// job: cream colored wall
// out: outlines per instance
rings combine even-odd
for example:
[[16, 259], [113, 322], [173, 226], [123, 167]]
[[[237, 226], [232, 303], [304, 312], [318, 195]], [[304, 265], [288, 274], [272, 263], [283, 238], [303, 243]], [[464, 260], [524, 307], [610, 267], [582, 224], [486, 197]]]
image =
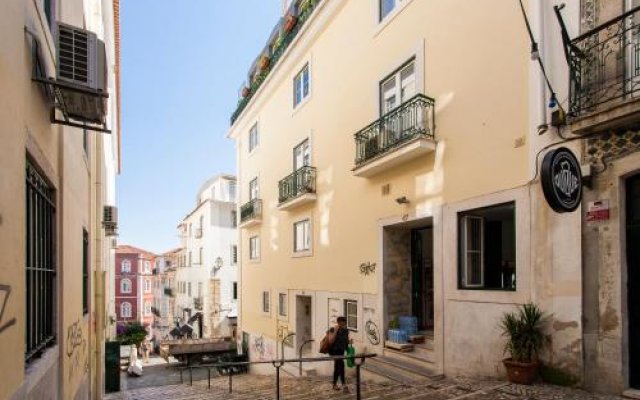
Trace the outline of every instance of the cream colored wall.
[[[275, 319], [266, 318], [259, 312], [261, 291], [267, 288], [280, 288], [369, 293], [377, 293], [376, 279], [363, 279], [357, 267], [363, 262], [379, 262], [379, 219], [404, 216], [431, 216], [439, 205], [521, 185], [527, 180], [528, 148], [514, 146], [515, 139], [526, 138], [528, 130], [528, 44], [517, 3], [505, 0], [471, 2], [458, 0], [412, 1], [381, 30], [376, 23], [375, 2], [330, 0], [321, 2], [314, 18], [331, 20], [329, 25], [321, 29], [315, 25], [278, 65], [229, 133], [238, 144], [240, 205], [248, 200], [248, 181], [259, 175], [263, 212], [262, 225], [241, 231], [242, 288], [242, 330], [275, 335]], [[355, 153], [353, 134], [378, 117], [378, 83], [414, 55], [417, 63], [418, 91], [436, 99], [436, 153], [368, 179], [354, 177], [351, 172]], [[278, 181], [292, 172], [292, 148], [309, 136], [311, 144], [311, 164], [317, 168], [317, 202], [286, 213], [277, 209]], [[306, 217], [312, 218], [313, 257], [292, 258], [292, 223]], [[292, 78], [307, 61], [311, 64], [311, 98], [296, 110], [292, 110]], [[257, 263], [248, 260], [248, 238], [255, 234], [261, 235], [261, 261]], [[248, 130], [256, 121], [259, 125], [260, 146], [248, 156]], [[397, 205], [393, 199], [405, 195], [412, 201], [408, 206]], [[391, 194], [382, 198], [381, 187], [391, 183]], [[311, 44], [305, 37], [318, 36]]]
[[[6, 301], [6, 307], [0, 319], [0, 326], [15, 319], [15, 323], [0, 332], [0, 367], [3, 371], [0, 398], [69, 398], [89, 396], [89, 362], [91, 349], [98, 345], [89, 327], [91, 313], [82, 315], [82, 228], [95, 235], [99, 229], [95, 228], [102, 213], [98, 212], [104, 192], [95, 192], [92, 177], [92, 160], [84, 156], [82, 130], [50, 124], [48, 109], [40, 87], [32, 81], [32, 52], [31, 37], [24, 28], [40, 39], [41, 49], [48, 76], [55, 77], [54, 57], [55, 53], [53, 38], [49, 30], [40, 0], [11, 0], [3, 3], [0, 19], [0, 35], [3, 39], [0, 48], [0, 106], [1, 129], [0, 168], [2, 175], [0, 182], [0, 249], [6, 261], [0, 266], [0, 283], [11, 288], [9, 298], [0, 293], [0, 302]], [[25, 371], [25, 310], [25, 162], [27, 152], [56, 189], [57, 258], [56, 305], [56, 345], [44, 352], [43, 357], [31, 363]], [[57, 1], [57, 20], [83, 27], [83, 2], [79, 0]], [[99, 168], [103, 169], [106, 162], [103, 155], [97, 152], [89, 157], [97, 157]], [[92, 248], [97, 253], [103, 251], [97, 246]]]

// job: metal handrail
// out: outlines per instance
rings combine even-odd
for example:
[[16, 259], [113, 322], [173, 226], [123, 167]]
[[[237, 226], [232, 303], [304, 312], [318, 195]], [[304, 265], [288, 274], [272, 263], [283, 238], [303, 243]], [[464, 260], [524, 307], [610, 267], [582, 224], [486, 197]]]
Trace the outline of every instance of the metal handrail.
[[316, 185], [316, 168], [309, 166], [303, 166], [278, 182], [279, 191], [279, 204], [282, 204], [288, 201], [296, 198], [306, 193], [315, 193]]
[[227, 362], [212, 364], [205, 364], [197, 366], [191, 366], [177, 367], [180, 371], [180, 381], [184, 384], [183, 375], [184, 370], [188, 369], [190, 374], [190, 385], [193, 386], [193, 369], [207, 369], [208, 373], [208, 388], [211, 389], [211, 368], [229, 368], [229, 393], [233, 393], [233, 369], [230, 367], [237, 367], [262, 364], [272, 364], [276, 369], [276, 400], [280, 400], [280, 369], [284, 364], [296, 362], [300, 363], [307, 362], [323, 362], [340, 360], [353, 359], [356, 369], [356, 396], [357, 400], [361, 400], [361, 372], [360, 368], [364, 364], [366, 359], [376, 357], [377, 353], [363, 353], [350, 356], [332, 356], [295, 358], [293, 359], [279, 359], [259, 361]]
[[240, 207], [240, 222], [242, 223], [250, 219], [255, 218], [259, 218], [262, 213], [262, 200], [257, 198], [251, 200]]

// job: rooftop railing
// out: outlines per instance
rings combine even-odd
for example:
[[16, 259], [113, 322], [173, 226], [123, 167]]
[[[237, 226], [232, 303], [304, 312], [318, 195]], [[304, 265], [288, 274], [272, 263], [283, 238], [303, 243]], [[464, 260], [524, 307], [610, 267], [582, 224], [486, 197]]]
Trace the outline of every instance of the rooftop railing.
[[[239, 101], [237, 106], [231, 117], [231, 126], [247, 106], [264, 81], [278, 62], [286, 50], [296, 37], [315, 9], [322, 0], [298, 0], [292, 6], [287, 17], [287, 22], [291, 17], [294, 22], [288, 22], [283, 26], [283, 30], [273, 43], [268, 45], [270, 54], [264, 54], [269, 59], [265, 63], [263, 69], [251, 80], [246, 88], [246, 94]], [[288, 31], [287, 26], [292, 26]]]
[[356, 152], [355, 163], [358, 167], [377, 157], [389, 152], [407, 142], [418, 137], [434, 139], [434, 108], [435, 100], [422, 94], [418, 94], [413, 97], [355, 134]]

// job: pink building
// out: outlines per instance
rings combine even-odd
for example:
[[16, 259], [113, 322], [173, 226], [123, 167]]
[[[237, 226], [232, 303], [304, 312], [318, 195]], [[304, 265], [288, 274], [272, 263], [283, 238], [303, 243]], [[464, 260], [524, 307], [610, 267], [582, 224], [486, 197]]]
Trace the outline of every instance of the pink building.
[[154, 322], [154, 314], [152, 310], [154, 302], [154, 267], [156, 255], [148, 251], [127, 245], [121, 245], [116, 248], [115, 275], [115, 302], [117, 319], [118, 323], [137, 321], [146, 326], [152, 327]]

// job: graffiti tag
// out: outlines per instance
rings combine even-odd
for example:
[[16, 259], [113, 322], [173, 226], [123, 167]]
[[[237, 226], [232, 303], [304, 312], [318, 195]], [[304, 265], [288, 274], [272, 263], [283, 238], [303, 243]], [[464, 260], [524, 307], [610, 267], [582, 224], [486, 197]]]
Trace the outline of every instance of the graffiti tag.
[[86, 371], [88, 370], [88, 359], [86, 356], [87, 351], [86, 340], [82, 329], [81, 320], [79, 320], [69, 326], [67, 330], [66, 343], [66, 354], [70, 359], [70, 364], [68, 374], [68, 380], [71, 381], [75, 372], [79, 370]]
[[360, 269], [360, 273], [366, 276], [375, 273], [376, 265], [376, 263], [367, 262], [365, 263], [360, 264], [359, 269]]
[[2, 332], [16, 323], [16, 319], [14, 317], [3, 324], [4, 318], [3, 320], [6, 305], [10, 296], [11, 291], [11, 287], [8, 285], [0, 285], [0, 292], [5, 292], [4, 300], [0, 309], [0, 334]]

